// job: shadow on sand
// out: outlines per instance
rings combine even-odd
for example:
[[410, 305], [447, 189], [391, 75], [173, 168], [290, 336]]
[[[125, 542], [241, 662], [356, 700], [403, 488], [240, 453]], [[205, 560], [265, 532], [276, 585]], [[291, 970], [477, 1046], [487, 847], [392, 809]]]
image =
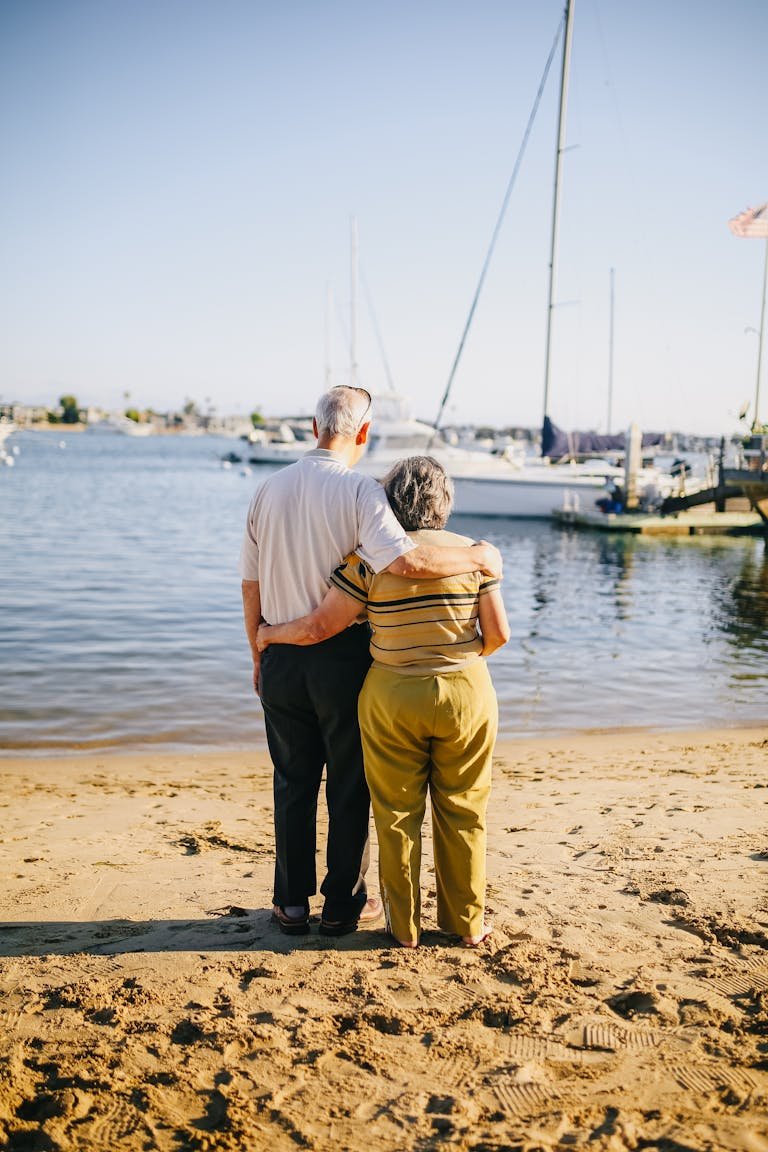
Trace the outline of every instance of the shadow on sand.
[[[86, 954], [95, 955], [115, 955], [132, 953], [211, 952], [261, 951], [277, 953], [336, 950], [366, 952], [394, 947], [394, 942], [382, 925], [375, 928], [365, 928], [344, 937], [326, 937], [318, 934], [319, 916], [312, 918], [310, 933], [304, 936], [286, 936], [271, 922], [271, 910], [233, 908], [211, 912], [209, 919], [135, 921], [128, 919], [93, 921], [0, 921], [0, 957], [19, 957]], [[437, 932], [423, 934], [423, 943], [455, 947], [457, 940]]]

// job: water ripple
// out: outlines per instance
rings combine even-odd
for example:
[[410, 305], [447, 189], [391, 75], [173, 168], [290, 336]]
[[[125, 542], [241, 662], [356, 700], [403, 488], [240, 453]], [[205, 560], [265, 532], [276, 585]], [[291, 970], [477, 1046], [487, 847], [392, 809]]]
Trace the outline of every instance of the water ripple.
[[[35, 752], [120, 746], [241, 747], [264, 742], [261, 712], [251, 688], [249, 654], [243, 632], [237, 559], [248, 500], [259, 478], [220, 469], [218, 459], [233, 443], [211, 438], [138, 440], [70, 434], [62, 451], [59, 434], [20, 435], [18, 467], [0, 472], [0, 562], [2, 566], [2, 628], [0, 632], [0, 749]], [[768, 695], [768, 560], [762, 539], [616, 537], [565, 531], [548, 524], [461, 518], [453, 524], [457, 531], [496, 542], [505, 559], [504, 593], [512, 629], [511, 643], [490, 661], [505, 735], [541, 734], [560, 730], [647, 726], [664, 728], [763, 723]]]

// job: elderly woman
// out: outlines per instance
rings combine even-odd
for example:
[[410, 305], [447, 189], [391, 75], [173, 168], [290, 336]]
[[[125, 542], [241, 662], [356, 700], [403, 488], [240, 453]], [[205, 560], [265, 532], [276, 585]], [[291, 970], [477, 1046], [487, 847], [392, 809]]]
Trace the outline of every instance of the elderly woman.
[[[486, 810], [490, 790], [492, 753], [497, 730], [497, 702], [484, 657], [508, 641], [509, 630], [498, 581], [477, 573], [418, 582], [384, 572], [374, 575], [354, 552], [331, 576], [331, 589], [314, 613], [283, 625], [260, 627], [257, 637], [260, 650], [274, 643], [312, 644], [330, 637], [364, 615], [370, 623], [372, 663], [359, 696], [359, 716], [366, 772], [378, 837], [380, 878], [389, 931], [403, 947], [416, 947], [419, 942], [421, 831], [429, 791], [432, 806], [438, 925], [445, 931], [459, 936], [466, 945], [476, 946], [489, 934], [484, 919], [485, 891]], [[430, 457], [412, 457], [396, 464], [382, 482], [396, 517], [416, 543], [455, 545], [472, 542], [445, 530], [453, 499], [451, 482], [440, 464]]]

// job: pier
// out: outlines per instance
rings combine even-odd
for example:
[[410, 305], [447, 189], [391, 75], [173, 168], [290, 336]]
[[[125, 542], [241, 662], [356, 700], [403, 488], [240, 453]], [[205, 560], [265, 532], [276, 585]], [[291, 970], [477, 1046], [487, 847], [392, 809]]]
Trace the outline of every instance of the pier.
[[[633, 452], [629, 451], [626, 469], [626, 486], [628, 510], [620, 512], [586, 511], [568, 507], [553, 510], [553, 517], [560, 524], [609, 532], [627, 532], [636, 534], [661, 536], [740, 535], [768, 535], [768, 434], [753, 433], [743, 450], [743, 461], [739, 468], [727, 468], [724, 461], [724, 440], [721, 444], [717, 483], [708, 488], [666, 498], [656, 511], [640, 510], [634, 490], [636, 464], [632, 461]], [[637, 432], [633, 427], [628, 434], [628, 444], [637, 443]]]
[[569, 509], [555, 509], [552, 516], [560, 524], [582, 529], [591, 529], [606, 532], [625, 532], [637, 534], [658, 536], [745, 535], [758, 535], [768, 532], [768, 526], [757, 513], [743, 511], [721, 512], [709, 510], [687, 510], [674, 515], [634, 512], [616, 513], [586, 512]]

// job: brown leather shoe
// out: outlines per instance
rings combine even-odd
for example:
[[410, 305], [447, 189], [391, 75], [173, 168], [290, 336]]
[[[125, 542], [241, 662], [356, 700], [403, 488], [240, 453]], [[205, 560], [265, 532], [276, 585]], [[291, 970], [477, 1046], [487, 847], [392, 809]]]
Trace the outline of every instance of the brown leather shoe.
[[302, 935], [309, 933], [309, 913], [308, 909], [300, 916], [296, 917], [288, 915], [281, 906], [272, 905], [272, 922], [276, 924], [281, 932], [288, 935]]

